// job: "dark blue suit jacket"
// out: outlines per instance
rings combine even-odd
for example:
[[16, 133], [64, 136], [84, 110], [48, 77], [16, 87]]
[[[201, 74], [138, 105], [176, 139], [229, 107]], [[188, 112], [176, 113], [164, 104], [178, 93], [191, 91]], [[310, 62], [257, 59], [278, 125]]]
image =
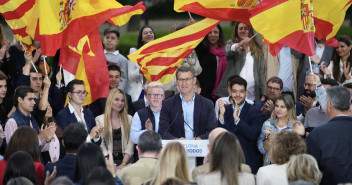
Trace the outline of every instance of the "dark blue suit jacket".
[[224, 128], [233, 133], [237, 136], [242, 147], [245, 157], [245, 162], [251, 167], [253, 174], [256, 174], [257, 170], [262, 166], [263, 162], [263, 157], [257, 148], [257, 140], [261, 132], [262, 124], [261, 112], [246, 102], [245, 103], [240, 114], [240, 120], [237, 125], [234, 124], [233, 109], [231, 104], [225, 107], [224, 120], [224, 125], [219, 124]]
[[[162, 107], [160, 115], [159, 128], [158, 132], [163, 139], [177, 139], [183, 137], [185, 137], [184, 122], [183, 112], [181, 99], [179, 93], [164, 101]], [[200, 137], [203, 139], [207, 139], [209, 134], [217, 125], [213, 102], [206, 98], [195, 93], [194, 112], [194, 124], [193, 128], [194, 128], [195, 137]]]
[[54, 163], [47, 163], [45, 166], [45, 171], [49, 171], [51, 175], [53, 169], [55, 165], [57, 169], [57, 171], [56, 177], [62, 176], [66, 176], [73, 181], [74, 167], [75, 167], [76, 155], [67, 154], [63, 159], [61, 159]]
[[318, 163], [319, 167], [323, 174], [323, 176], [320, 185], [334, 185], [340, 183], [352, 182], [352, 117], [348, 116], [339, 116], [331, 119], [330, 121], [323, 125], [315, 128], [309, 135], [307, 139], [307, 153], [315, 157]]
[[[66, 107], [61, 110], [57, 115], [56, 118], [56, 122], [62, 129], [63, 131], [69, 124], [73, 123], [76, 123], [77, 121], [76, 117], [75, 117], [74, 113], [71, 114], [69, 109], [67, 105]], [[96, 125], [95, 119], [92, 113], [89, 109], [84, 109], [83, 112], [85, 121], [87, 126], [88, 132], [89, 133], [93, 127], [97, 126]]]

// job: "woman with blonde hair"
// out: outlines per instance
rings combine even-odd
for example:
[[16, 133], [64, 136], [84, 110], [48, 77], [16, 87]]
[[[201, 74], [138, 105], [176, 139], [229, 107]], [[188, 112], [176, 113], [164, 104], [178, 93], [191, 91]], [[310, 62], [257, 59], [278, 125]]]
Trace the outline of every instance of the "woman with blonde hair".
[[127, 105], [127, 101], [125, 93], [119, 89], [111, 89], [108, 96], [106, 103], [105, 109], [105, 113], [95, 118], [98, 127], [102, 126], [103, 130], [101, 135], [102, 139], [102, 142], [100, 146], [105, 156], [108, 154], [108, 150], [112, 152], [115, 164], [119, 167], [116, 167], [119, 169], [129, 163], [132, 155], [133, 155], [133, 149], [134, 145], [131, 140], [130, 135], [130, 130], [132, 118], [127, 112], [128, 108]]
[[264, 163], [266, 165], [270, 165], [270, 160], [268, 155], [267, 155], [271, 145], [269, 141], [279, 132], [283, 130], [293, 131], [302, 136], [305, 134], [305, 130], [303, 124], [298, 120], [296, 115], [295, 104], [291, 96], [287, 94], [282, 94], [275, 103], [275, 108], [271, 115], [270, 119], [264, 122], [261, 133], [259, 137], [257, 142], [259, 151], [263, 154], [266, 155]]
[[253, 174], [246, 173], [241, 171], [241, 166], [244, 162], [245, 158], [239, 141], [235, 135], [229, 132], [225, 132], [217, 136], [210, 150], [210, 170], [208, 174], [202, 175], [198, 177], [197, 182], [200, 185], [210, 185], [214, 184], [229, 185], [255, 185], [255, 180]]
[[190, 182], [191, 180], [189, 171], [187, 155], [185, 149], [181, 143], [177, 142], [170, 142], [164, 147], [156, 169], [157, 173], [156, 174], [152, 179], [152, 180], [145, 183], [147, 185], [159, 185], [169, 178], [178, 178], [185, 181]]
[[322, 175], [321, 171], [319, 169], [316, 159], [312, 156], [308, 154], [301, 154], [296, 156], [292, 156], [287, 166], [287, 171], [286, 169], [288, 181], [290, 183], [298, 180], [302, 180], [313, 183], [313, 184], [318, 185], [319, 185], [320, 181], [321, 181]]

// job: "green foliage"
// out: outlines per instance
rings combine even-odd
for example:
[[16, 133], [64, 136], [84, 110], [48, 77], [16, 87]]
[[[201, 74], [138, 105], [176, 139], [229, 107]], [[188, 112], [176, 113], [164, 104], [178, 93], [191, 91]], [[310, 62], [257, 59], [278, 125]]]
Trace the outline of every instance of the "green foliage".
[[[127, 33], [129, 34], [125, 34], [121, 35], [119, 43], [117, 47], [117, 48], [122, 55], [127, 56], [129, 53], [129, 49], [137, 46], [138, 34], [139, 33]], [[164, 36], [168, 34], [170, 32], [166, 30], [159, 30], [161, 31], [156, 31], [156, 37], [159, 38]]]
[[338, 31], [336, 35], [338, 36], [341, 35], [348, 35], [351, 39], [352, 37], [352, 27], [341, 27], [339, 31]]

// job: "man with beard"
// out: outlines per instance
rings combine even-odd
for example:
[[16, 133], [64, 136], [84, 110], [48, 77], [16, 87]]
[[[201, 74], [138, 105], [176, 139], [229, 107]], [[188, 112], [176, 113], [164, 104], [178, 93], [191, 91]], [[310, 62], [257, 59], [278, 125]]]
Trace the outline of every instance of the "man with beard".
[[[322, 106], [318, 106], [311, 109], [307, 112], [305, 117], [304, 126], [306, 130], [306, 132], [310, 133], [314, 128], [324, 124], [328, 122], [329, 120], [325, 112], [325, 110], [323, 110]], [[323, 78], [321, 79], [321, 83], [318, 76], [315, 76], [316, 80], [315, 84], [322, 84], [325, 90], [333, 86], [338, 86], [338, 83], [334, 80], [330, 78], [325, 79]]]
[[272, 77], [267, 81], [266, 90], [266, 95], [265, 100], [257, 102], [255, 102], [253, 106], [256, 107], [254, 108], [261, 111], [262, 119], [262, 123], [268, 119], [270, 118], [271, 113], [274, 109], [276, 100], [278, 99], [282, 92], [283, 86], [283, 81], [278, 77]]
[[314, 82], [312, 74], [306, 77], [306, 78], [304, 86], [304, 95], [303, 95], [298, 99], [301, 101], [296, 102], [296, 114], [298, 119], [303, 123], [304, 121], [305, 116], [308, 111], [309, 110], [319, 105], [315, 91], [316, 89], [316, 85]]
[[261, 132], [262, 124], [260, 111], [245, 101], [248, 92], [247, 89], [247, 81], [238, 75], [231, 80], [230, 85], [231, 86], [230, 97], [233, 103], [226, 106], [225, 107], [223, 102], [219, 102], [220, 113], [219, 116], [219, 123], [222, 127], [235, 134], [238, 138], [242, 147], [247, 164], [251, 167], [253, 173], [256, 174], [257, 170], [261, 167], [263, 162], [263, 158], [261, 154], [257, 148], [257, 140]]

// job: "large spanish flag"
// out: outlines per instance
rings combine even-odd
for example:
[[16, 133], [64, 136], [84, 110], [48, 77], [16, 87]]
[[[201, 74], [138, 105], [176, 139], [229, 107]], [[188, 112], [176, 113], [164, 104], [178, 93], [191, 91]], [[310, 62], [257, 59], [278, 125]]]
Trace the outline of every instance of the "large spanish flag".
[[32, 40], [30, 36], [27, 32], [27, 28], [31, 26], [35, 27], [34, 23], [33, 22], [33, 17], [35, 17], [35, 0], [1, 0], [0, 3], [0, 12], [15, 35], [16, 38], [24, 43], [28, 44], [29, 46], [32, 42]]
[[204, 38], [220, 21], [212, 19], [206, 18], [201, 21], [186, 27], [182, 29], [160, 38], [150, 42], [135, 52], [127, 56], [131, 61], [139, 64], [140, 69], [144, 76], [148, 81], [159, 81], [164, 84], [170, 82], [174, 76], [177, 69], [184, 61], [184, 60]]
[[314, 0], [314, 24], [316, 28], [315, 37], [319, 39], [324, 39], [328, 40], [334, 37], [338, 31], [344, 21], [347, 9], [351, 6], [352, 0]]
[[[315, 29], [313, 23], [312, 14], [313, 6], [310, 0], [264, 0], [254, 8], [250, 9], [251, 16], [250, 21], [254, 29], [258, 32], [263, 35], [267, 42], [272, 43], [271, 47], [278, 46], [282, 47], [284, 45], [310, 56], [314, 55], [315, 51], [314, 42], [314, 35]], [[271, 51], [278, 51], [280, 50], [271, 48]], [[271, 54], [275, 55], [278, 53], [273, 53]]]
[[256, 6], [259, 0], [200, 0], [175, 0], [174, 5], [174, 11], [179, 12], [188, 11], [201, 16], [214, 19], [225, 21], [236, 21], [244, 23], [250, 25], [249, 19], [250, 15], [248, 9]]
[[101, 40], [100, 35], [98, 30], [96, 30], [87, 35], [80, 39], [77, 45], [72, 46], [68, 46], [61, 49], [60, 56], [60, 63], [62, 66], [64, 73], [65, 80], [66, 86], [71, 80], [76, 79], [83, 80], [87, 91], [89, 93], [83, 105], [87, 105], [99, 98], [108, 96], [109, 88], [109, 80], [107, 67], [105, 57]]
[[98, 28], [103, 22], [108, 21], [116, 25], [126, 24], [132, 15], [144, 13], [145, 8], [142, 1], [134, 6], [123, 6], [115, 0], [41, 0], [37, 0], [39, 8], [39, 29], [40, 41], [42, 48], [42, 53], [45, 55], [51, 56], [55, 55], [56, 51], [63, 46], [70, 45], [75, 45], [83, 36], [87, 35]]

